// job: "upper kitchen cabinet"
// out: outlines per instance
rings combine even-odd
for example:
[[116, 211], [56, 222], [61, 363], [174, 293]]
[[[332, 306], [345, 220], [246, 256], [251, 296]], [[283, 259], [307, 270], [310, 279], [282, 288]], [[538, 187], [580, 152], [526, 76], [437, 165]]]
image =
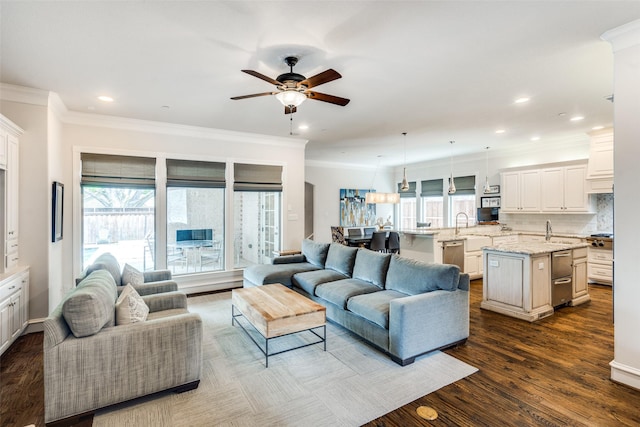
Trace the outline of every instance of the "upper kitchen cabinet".
[[502, 212], [509, 213], [540, 212], [541, 206], [541, 188], [540, 171], [537, 169], [530, 170], [503, 172], [501, 175], [502, 195], [501, 208]]
[[0, 273], [5, 272], [9, 272], [18, 266], [19, 258], [19, 249], [18, 236], [19, 222], [18, 202], [19, 180], [19, 142], [18, 138], [22, 131], [21, 129], [3, 115], [0, 115], [0, 129], [5, 158], [5, 165], [0, 168], [0, 203], [4, 219], [0, 225], [3, 228], [0, 234], [3, 238], [3, 245], [0, 246], [0, 251], [3, 261], [0, 267]]
[[609, 193], [613, 192], [614, 163], [614, 142], [613, 129], [610, 128], [590, 133], [590, 146], [589, 159], [587, 173], [587, 191], [590, 193]]
[[541, 170], [541, 211], [545, 212], [572, 213], [593, 213], [593, 207], [587, 191], [587, 183], [586, 179], [587, 171], [587, 164], [576, 164], [567, 166], [546, 168]]

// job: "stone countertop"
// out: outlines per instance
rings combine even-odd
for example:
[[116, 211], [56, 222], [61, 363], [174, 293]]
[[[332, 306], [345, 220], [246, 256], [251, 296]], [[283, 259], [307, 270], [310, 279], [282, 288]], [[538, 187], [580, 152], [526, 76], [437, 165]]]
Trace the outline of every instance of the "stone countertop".
[[423, 236], [432, 237], [440, 233], [440, 231], [434, 230], [421, 230], [418, 229], [414, 230], [406, 230], [399, 232], [402, 234], [410, 235], [415, 236]]
[[491, 246], [483, 247], [483, 250], [488, 251], [523, 254], [526, 255], [536, 255], [572, 249], [585, 248], [589, 245], [585, 243], [565, 243], [543, 242], [526, 242], [522, 243], [507, 243], [495, 246]]

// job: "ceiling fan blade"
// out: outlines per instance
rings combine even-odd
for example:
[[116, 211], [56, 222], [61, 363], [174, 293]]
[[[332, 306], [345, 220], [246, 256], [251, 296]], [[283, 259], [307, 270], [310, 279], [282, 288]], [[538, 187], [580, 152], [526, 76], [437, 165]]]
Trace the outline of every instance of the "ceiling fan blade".
[[324, 84], [342, 77], [338, 72], [332, 69], [329, 69], [325, 71], [304, 80], [297, 85], [303, 85], [310, 88]]
[[346, 106], [350, 101], [349, 99], [339, 97], [312, 91], [306, 91], [305, 93], [309, 99], [318, 100], [342, 106]]
[[278, 92], [265, 92], [263, 93], [252, 94], [241, 96], [232, 97], [229, 99], [236, 100], [245, 99], [247, 98], [258, 97], [262, 96], [273, 95], [277, 93]]
[[297, 112], [297, 107], [295, 106], [285, 106], [285, 114], [292, 114], [296, 112]]
[[277, 86], [281, 86], [281, 83], [274, 79], [264, 75], [256, 71], [250, 70], [241, 70], [241, 71], [258, 78], [263, 80], [269, 83], [273, 84]]

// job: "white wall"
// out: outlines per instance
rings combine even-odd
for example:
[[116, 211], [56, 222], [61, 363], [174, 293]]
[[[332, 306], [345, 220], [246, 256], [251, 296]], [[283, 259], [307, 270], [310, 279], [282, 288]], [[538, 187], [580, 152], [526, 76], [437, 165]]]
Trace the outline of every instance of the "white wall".
[[640, 159], [640, 128], [637, 121], [640, 116], [640, 38], [640, 19], [606, 33], [603, 38], [612, 43], [614, 54], [614, 159], [615, 171], [614, 184], [616, 205], [614, 215], [615, 246], [614, 251], [615, 262], [614, 267], [614, 359], [611, 363], [611, 375], [612, 379], [640, 389], [640, 341], [638, 337], [638, 325], [640, 325], [640, 287], [638, 283], [638, 243], [640, 239], [640, 229], [637, 218], [640, 207], [638, 192], [638, 159]]
[[29, 319], [45, 318], [49, 312], [49, 258], [50, 236], [51, 188], [49, 180], [47, 152], [48, 130], [47, 126], [48, 118], [47, 99], [41, 92], [30, 93], [23, 99], [16, 98], [7, 90], [3, 90], [3, 99], [0, 104], [1, 112], [25, 131], [20, 138], [19, 159], [20, 164], [19, 191], [19, 219], [20, 265], [30, 265], [30, 282]]

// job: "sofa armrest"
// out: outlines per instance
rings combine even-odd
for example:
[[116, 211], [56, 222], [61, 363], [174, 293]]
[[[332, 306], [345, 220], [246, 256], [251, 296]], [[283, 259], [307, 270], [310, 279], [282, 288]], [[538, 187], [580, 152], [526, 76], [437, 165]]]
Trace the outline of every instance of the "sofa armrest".
[[153, 282], [164, 281], [168, 280], [172, 280], [172, 275], [171, 270], [166, 269], [162, 270], [158, 270], [148, 271], [143, 272], [144, 278], [144, 283]]
[[94, 335], [78, 339], [71, 335], [60, 344], [44, 350], [45, 422], [49, 422], [171, 388], [198, 380], [201, 374], [202, 358], [202, 320], [197, 313], [186, 313], [143, 322], [106, 328]]
[[168, 280], [164, 281], [160, 281], [156, 282], [145, 283], [141, 285], [133, 285], [134, 289], [142, 296], [161, 293], [173, 292], [178, 291], [178, 286], [176, 282], [172, 280]]
[[288, 255], [280, 256], [273, 258], [272, 263], [273, 264], [280, 264], [301, 263], [306, 262], [306, 258], [305, 256], [301, 254], [296, 254], [298, 255]]
[[187, 308], [187, 298], [185, 293], [177, 291], [173, 292], [170, 292], [141, 296], [149, 308], [150, 313], [159, 311], [182, 308]]
[[469, 291], [459, 289], [454, 291], [448, 291], [440, 290], [391, 300], [389, 315], [389, 352], [400, 359], [405, 360], [429, 351], [435, 350], [468, 338], [469, 334]]

